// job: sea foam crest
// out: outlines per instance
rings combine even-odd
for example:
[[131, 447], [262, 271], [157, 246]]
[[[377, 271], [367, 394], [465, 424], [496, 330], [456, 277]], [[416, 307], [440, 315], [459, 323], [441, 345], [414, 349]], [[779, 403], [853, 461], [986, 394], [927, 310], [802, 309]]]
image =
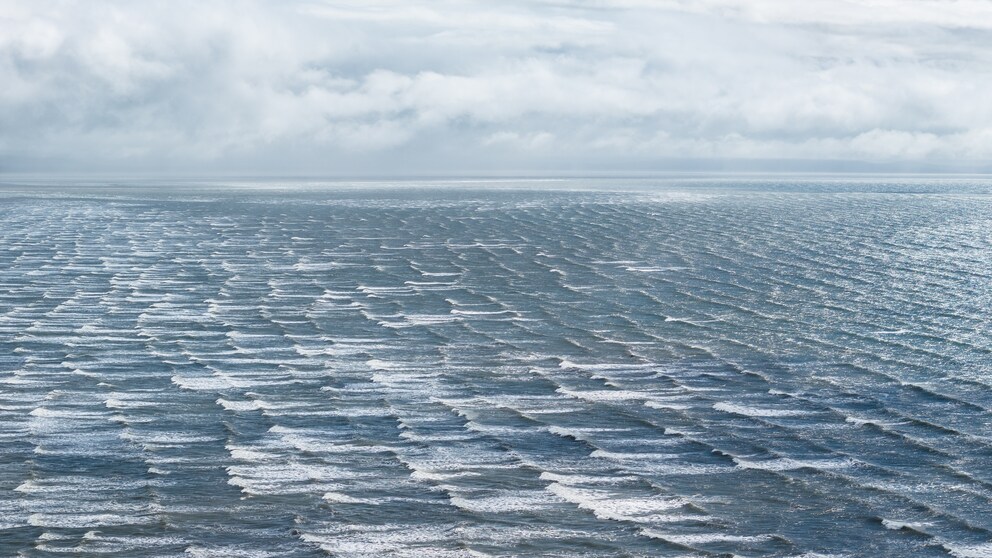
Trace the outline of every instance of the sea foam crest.
[[713, 409], [734, 414], [752, 417], [782, 417], [801, 416], [810, 415], [809, 411], [785, 409], [781, 409], [761, 408], [725, 402], [721, 402], [713, 405]]
[[661, 496], [633, 497], [626, 497], [612, 491], [576, 487], [554, 482], [545, 489], [582, 509], [590, 511], [598, 518], [616, 521], [626, 521], [640, 523], [649, 523], [682, 520], [684, 515], [671, 513], [675, 510], [682, 508], [691, 502], [681, 498], [666, 498]]

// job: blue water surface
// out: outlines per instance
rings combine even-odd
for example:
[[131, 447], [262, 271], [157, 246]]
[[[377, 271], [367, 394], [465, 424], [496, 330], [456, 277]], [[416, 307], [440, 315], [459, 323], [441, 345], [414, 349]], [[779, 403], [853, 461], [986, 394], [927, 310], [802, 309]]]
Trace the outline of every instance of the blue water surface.
[[0, 187], [0, 555], [157, 557], [768, 556], [815, 557], [992, 556], [992, 180], [921, 177], [685, 178], [343, 182], [9, 180]]

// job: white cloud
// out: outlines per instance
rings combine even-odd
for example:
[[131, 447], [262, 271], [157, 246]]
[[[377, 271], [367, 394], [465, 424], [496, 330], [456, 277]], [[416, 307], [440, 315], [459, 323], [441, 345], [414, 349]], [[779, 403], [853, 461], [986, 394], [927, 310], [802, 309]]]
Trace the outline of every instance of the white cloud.
[[975, 0], [813, 0], [801, 3], [783, 0], [520, 1], [442, 0], [437, 2], [221, 0], [212, 2], [7, 0], [0, 9], [0, 169], [147, 169], [303, 172], [463, 171], [478, 168], [624, 168], [680, 159], [833, 159], [971, 165], [992, 157], [992, 96], [992, 3]]

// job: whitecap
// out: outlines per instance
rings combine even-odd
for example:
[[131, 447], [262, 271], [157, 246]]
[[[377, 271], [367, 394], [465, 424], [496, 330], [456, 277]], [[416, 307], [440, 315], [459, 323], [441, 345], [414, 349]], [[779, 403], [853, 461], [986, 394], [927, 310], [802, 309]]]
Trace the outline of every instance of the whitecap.
[[599, 519], [640, 523], [649, 523], [684, 520], [686, 515], [670, 513], [691, 503], [683, 498], [666, 498], [656, 495], [638, 497], [621, 495], [616, 492], [568, 486], [555, 482], [548, 486], [546, 490], [582, 509], [590, 511]]
[[62, 528], [90, 528], [112, 526], [149, 524], [157, 522], [157, 518], [150, 516], [125, 516], [113, 514], [57, 514], [35, 513], [28, 516], [28, 524], [37, 527]]
[[886, 529], [895, 530], [900, 530], [905, 529], [922, 532], [928, 527], [932, 526], [932, 523], [924, 522], [914, 522], [882, 518], [881, 523]]
[[692, 405], [681, 403], [654, 401], [645, 401], [644, 405], [649, 408], [670, 410], [684, 410], [691, 409]]
[[323, 495], [322, 499], [329, 502], [336, 503], [365, 504], [373, 504], [377, 502], [369, 499], [355, 498], [339, 492], [328, 492]]
[[572, 390], [563, 387], [556, 389], [556, 392], [577, 399], [594, 402], [624, 401], [649, 399], [651, 396], [645, 393], [627, 390]]
[[803, 416], [810, 415], [809, 411], [786, 409], [781, 409], [761, 408], [742, 405], [726, 402], [720, 402], [713, 405], [713, 409], [734, 414], [752, 417], [780, 417]]
[[642, 529], [641, 534], [649, 537], [667, 541], [684, 546], [690, 547], [694, 545], [724, 542], [748, 543], [753, 542], [765, 542], [773, 539], [773, 535], [755, 535], [747, 536], [716, 533], [684, 534], [666, 533], [650, 529]]
[[244, 412], [258, 410], [259, 407], [256, 401], [232, 401], [220, 398], [215, 401], [225, 409], [225, 410], [235, 412]]
[[548, 472], [542, 472], [539, 479], [549, 481], [565, 485], [588, 484], [619, 484], [633, 481], [637, 481], [640, 477], [632, 476], [597, 476], [574, 474], [563, 474]]
[[614, 452], [601, 449], [596, 449], [590, 455], [590, 457], [611, 459], [619, 461], [656, 460], [674, 459], [681, 456], [677, 454], [649, 453], [635, 452], [626, 453], [622, 452]]
[[499, 494], [476, 497], [470, 497], [458, 495], [449, 497], [451, 504], [461, 509], [475, 513], [498, 513], [530, 511], [547, 507], [556, 503], [548, 494], [542, 491], [507, 491]]
[[733, 457], [733, 461], [742, 469], [754, 469], [770, 471], [785, 471], [796, 470], [804, 468], [809, 468], [821, 470], [827, 470], [848, 468], [857, 464], [854, 460], [849, 458], [839, 459], [804, 459], [782, 458], [763, 460], [749, 460], [737, 457]]
[[975, 544], [969, 543], [942, 542], [941, 544], [946, 551], [956, 558], [992, 558], [992, 542]]

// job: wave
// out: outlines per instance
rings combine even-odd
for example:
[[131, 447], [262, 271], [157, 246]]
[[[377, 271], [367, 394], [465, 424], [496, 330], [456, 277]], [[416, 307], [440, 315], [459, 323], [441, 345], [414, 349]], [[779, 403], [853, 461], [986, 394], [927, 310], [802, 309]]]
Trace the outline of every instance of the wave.
[[880, 518], [880, 522], [886, 529], [899, 531], [902, 530], [916, 532], [925, 535], [929, 535], [926, 530], [934, 524], [927, 522], [917, 522]]
[[539, 491], [505, 491], [499, 494], [472, 497], [463, 495], [454, 495], [449, 498], [452, 505], [469, 512], [487, 514], [498, 514], [512, 512], [533, 512], [552, 506], [556, 503], [546, 493]]
[[630, 432], [634, 429], [627, 428], [591, 427], [585, 428], [565, 427], [552, 425], [545, 428], [547, 431], [558, 436], [581, 441], [590, 441], [590, 438], [595, 438], [597, 433], [602, 438], [610, 438], [620, 433], [626, 432]]
[[471, 476], [480, 476], [480, 473], [476, 471], [447, 471], [449, 472], [417, 468], [416, 466], [410, 463], [405, 464], [414, 471], [410, 475], [411, 479], [418, 481], [442, 482], [457, 478]]
[[563, 474], [547, 472], [541, 472], [539, 479], [549, 481], [563, 485], [610, 484], [618, 484], [637, 481], [641, 478], [633, 475], [619, 476], [596, 476], [577, 474]]
[[284, 551], [269, 551], [257, 549], [247, 548], [242, 545], [233, 545], [229, 548], [218, 546], [189, 546], [184, 550], [184, 554], [190, 558], [277, 558], [284, 555]]
[[159, 519], [152, 515], [143, 516], [139, 515], [132, 515], [128, 516], [113, 514], [70, 514], [34, 513], [28, 516], [27, 523], [35, 527], [71, 529], [93, 528], [134, 525], [147, 525], [157, 523]]
[[753, 469], [771, 471], [790, 471], [808, 468], [819, 470], [847, 469], [859, 465], [856, 461], [850, 458], [803, 459], [781, 458], [758, 460], [751, 460], [733, 456], [733, 460], [740, 469]]
[[342, 503], [349, 504], [377, 504], [378, 502], [372, 499], [364, 498], [357, 498], [338, 492], [328, 492], [323, 495], [322, 499], [328, 502], [342, 504]]
[[950, 555], [956, 558], [987, 558], [992, 557], [992, 543], [968, 543], [942, 542], [941, 545]]
[[669, 402], [653, 400], [651, 401], [645, 401], [644, 406], [655, 409], [670, 410], [685, 410], [692, 409], [693, 405], [687, 403]]
[[761, 408], [726, 402], [713, 404], [712, 408], [716, 410], [739, 415], [753, 417], [786, 417], [807, 416], [813, 413], [807, 411], [787, 409]]
[[221, 398], [217, 398], [216, 403], [220, 405], [226, 410], [234, 412], [245, 412], [259, 410], [261, 409], [257, 401], [232, 401]]
[[673, 514], [672, 511], [682, 509], [691, 504], [689, 500], [680, 498], [668, 499], [656, 495], [643, 497], [624, 497], [610, 491], [574, 487], [553, 482], [546, 490], [582, 509], [590, 511], [599, 519], [640, 523], [672, 522], [685, 520], [689, 514]]
[[698, 545], [703, 545], [713, 543], [723, 543], [727, 542], [740, 543], [745, 543], [766, 542], [780, 537], [773, 535], [734, 535], [718, 533], [710, 533], [688, 534], [667, 533], [651, 529], [643, 529], [639, 532], [645, 536], [674, 543], [682, 546], [691, 547]]
[[555, 391], [566, 396], [591, 402], [604, 402], [625, 401], [650, 399], [652, 396], [645, 393], [627, 390], [573, 390], [561, 387]]
[[589, 457], [609, 459], [619, 461], [650, 461], [674, 459], [681, 457], [679, 454], [639, 452], [614, 452], [601, 449], [596, 449], [590, 455]]

